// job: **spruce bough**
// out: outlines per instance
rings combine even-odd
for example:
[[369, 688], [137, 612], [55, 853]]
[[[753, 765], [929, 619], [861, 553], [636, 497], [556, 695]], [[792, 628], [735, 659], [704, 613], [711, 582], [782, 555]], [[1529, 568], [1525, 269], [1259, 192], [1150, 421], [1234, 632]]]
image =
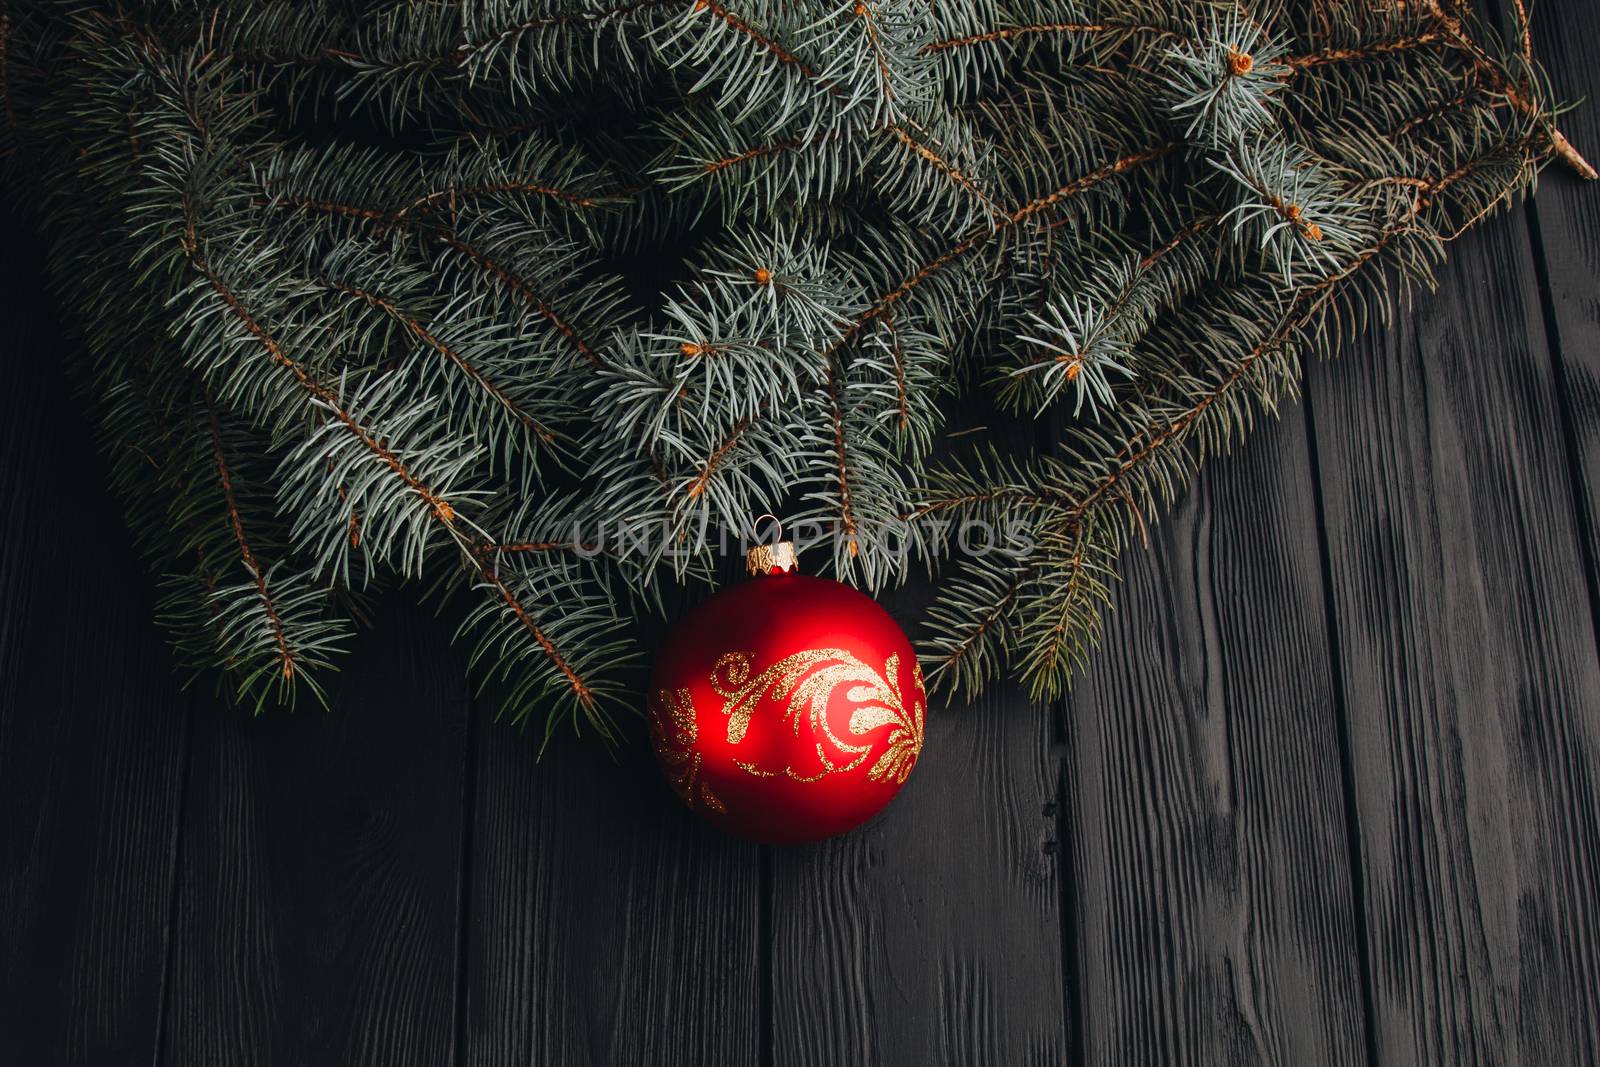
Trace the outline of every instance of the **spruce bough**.
[[[318, 697], [377, 587], [408, 579], [459, 607], [474, 672], [503, 698], [509, 716], [615, 732], [615, 712], [635, 705], [636, 618], [660, 609], [663, 588], [710, 573], [722, 531], [769, 510], [821, 531], [838, 577], [877, 589], [924, 564], [942, 571], [921, 646], [929, 681], [967, 694], [1010, 672], [1041, 696], [1058, 692], [1098, 637], [1119, 556], [1204, 461], [1295, 390], [1301, 365], [1426, 283], [1450, 239], [1526, 189], [1549, 159], [1595, 175], [1559, 130], [1516, 3], [1505, 43], [1456, 0], [1012, 0], [795, 3], [782, 0], [506, 0], [463, 4], [15, 4], [1, 22], [9, 177], [51, 239], [57, 287], [85, 341], [75, 372], [94, 396], [114, 479], [144, 552], [164, 577], [160, 616], [188, 667], [217, 674], [247, 707]], [[1039, 448], [1003, 451], [947, 421], [978, 402], [1038, 426]], [[953, 531], [979, 521], [1007, 534], [1006, 551], [965, 553]]]

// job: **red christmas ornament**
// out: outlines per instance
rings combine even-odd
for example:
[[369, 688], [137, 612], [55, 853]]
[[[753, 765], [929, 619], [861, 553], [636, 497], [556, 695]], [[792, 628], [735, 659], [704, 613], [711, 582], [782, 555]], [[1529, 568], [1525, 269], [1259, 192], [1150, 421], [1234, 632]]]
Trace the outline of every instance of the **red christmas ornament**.
[[908, 639], [888, 614], [868, 596], [839, 583], [797, 573], [792, 543], [781, 542], [752, 549], [747, 560], [753, 579], [721, 591], [696, 608], [675, 627], [659, 654], [648, 694], [652, 744], [669, 783], [691, 809], [728, 833], [765, 843], [815, 841], [845, 832], [872, 817], [895, 796], [913, 768], [923, 744], [926, 698], [923, 678]]

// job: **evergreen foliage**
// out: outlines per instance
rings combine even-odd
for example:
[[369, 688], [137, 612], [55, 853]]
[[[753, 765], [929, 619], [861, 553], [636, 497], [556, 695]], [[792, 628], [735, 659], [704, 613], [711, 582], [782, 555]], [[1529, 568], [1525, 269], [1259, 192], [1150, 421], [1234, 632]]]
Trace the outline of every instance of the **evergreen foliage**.
[[[636, 696], [634, 619], [659, 607], [663, 583], [708, 574], [722, 529], [741, 531], [768, 509], [826, 530], [833, 574], [878, 589], [923, 564], [942, 571], [923, 646], [929, 680], [969, 693], [1010, 670], [1042, 695], [1058, 692], [1099, 634], [1120, 554], [1203, 463], [1294, 392], [1301, 365], [1428, 280], [1446, 241], [1524, 189], [1553, 155], [1585, 166], [1554, 128], [1549, 93], [1518, 37], [1507, 48], [1456, 0], [842, 0], [485, 0], [469, 3], [12, 3], [3, 21], [6, 132], [11, 178], [51, 238], [59, 291], [86, 344], [78, 378], [93, 390], [117, 486], [144, 551], [164, 575], [161, 614], [187, 664], [220, 674], [249, 707], [322, 694], [374, 589], [400, 578], [470, 601], [461, 631], [480, 679], [494, 679], [512, 717], [612, 730]], [[1040, 427], [1044, 448], [1013, 455], [948, 431], [950, 405], [975, 394]], [[958, 553], [952, 528], [977, 519], [1014, 533], [1019, 551]]]

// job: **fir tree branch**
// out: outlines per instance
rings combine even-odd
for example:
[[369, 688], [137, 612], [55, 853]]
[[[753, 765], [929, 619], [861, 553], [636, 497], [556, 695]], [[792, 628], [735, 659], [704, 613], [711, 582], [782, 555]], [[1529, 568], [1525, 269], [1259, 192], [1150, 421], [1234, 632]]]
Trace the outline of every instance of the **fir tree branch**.
[[565, 681], [582, 709], [591, 714], [598, 710], [594, 692], [496, 570], [485, 562], [485, 555], [492, 557], [495, 545], [457, 526], [455, 507], [414, 476], [407, 466], [343, 406], [335, 395], [313, 377], [302, 365], [286, 354], [275, 338], [252, 316], [229, 286], [218, 276], [199, 249], [198, 239], [191, 221], [181, 242], [186, 256], [241, 325], [263, 346], [274, 363], [288, 369], [305, 392], [324, 406], [354, 436], [361, 446], [378, 458], [428, 506], [428, 512], [462, 548], [462, 558], [499, 597]]
[[[774, 39], [713, 0], [694, 0], [693, 11], [708, 11], [736, 31], [758, 50], [772, 56], [837, 101], [848, 102], [849, 90], [784, 48]], [[899, 144], [947, 178], [963, 193], [978, 200], [988, 214], [997, 214], [1000, 210], [990, 196], [961, 168], [946, 159], [923, 139], [915, 136], [900, 122], [890, 121], [874, 129], [891, 137]], [[896, 96], [892, 76], [872, 7], [863, 0], [859, 0], [851, 10], [864, 26], [884, 100], [892, 115]], [[703, 172], [708, 174], [777, 153], [811, 146], [836, 138], [837, 134], [830, 132], [810, 138], [784, 138], [767, 145], [728, 154], [704, 165]]]
[[[1293, 73], [1332, 63], [1358, 61], [1443, 44], [1470, 59], [1474, 74], [1524, 116], [1539, 120], [1549, 142], [1551, 152], [1582, 177], [1589, 180], [1600, 178], [1600, 174], [1577, 150], [1548, 117], [1545, 111], [1528, 92], [1514, 84], [1503, 66], [1487, 53], [1467, 32], [1463, 21], [1435, 0], [1422, 0], [1422, 6], [1435, 21], [1438, 29], [1404, 38], [1353, 48], [1336, 48], [1289, 58], [1284, 61]], [[1516, 0], [1525, 34], [1528, 24], [1520, 0]], [[1531, 51], [1531, 44], [1524, 36], [1523, 45], [1525, 53]]]
[[895, 328], [892, 310], [881, 317], [885, 328], [889, 332], [891, 342], [890, 349], [894, 367], [896, 427], [901, 433], [908, 429], [910, 421], [905, 355], [899, 333]]
[[978, 33], [932, 42], [923, 47], [925, 53], [946, 52], [994, 42], [1006, 42], [1047, 35], [1148, 35], [1157, 39], [1179, 37], [1177, 32], [1167, 28], [1146, 24], [1111, 21], [1094, 22], [1056, 22], [1004, 27]]
[[597, 207], [600, 202], [594, 198], [537, 182], [519, 181], [508, 181], [442, 189], [428, 193], [396, 212], [392, 218], [398, 220], [403, 219], [415, 212], [426, 212], [442, 201], [453, 205], [456, 200], [507, 193], [530, 193], [585, 208]]
[[1066, 580], [1062, 583], [1052, 624], [1040, 642], [1044, 650], [1041, 659], [1032, 672], [1035, 680], [1034, 697], [1042, 695], [1040, 685], [1047, 679], [1054, 677], [1062, 669], [1068, 643], [1074, 635], [1072, 624], [1077, 607], [1086, 599], [1084, 589], [1086, 577], [1083, 537], [1081, 530], [1074, 530], [1072, 537], [1072, 548], [1068, 556], [1069, 565]]
[[[534, 309], [597, 371], [606, 368], [605, 360], [593, 346], [588, 343], [573, 324], [569, 322], [526, 281], [506, 266], [452, 233], [434, 228], [426, 228], [421, 231], [427, 237], [451, 249], [471, 261]], [[400, 225], [415, 229], [419, 224], [415, 218], [379, 209], [311, 197], [279, 196], [268, 202], [276, 206], [311, 210], [327, 214], [361, 219], [385, 227]]]
[[865, 28], [869, 48], [877, 74], [884, 99], [892, 105], [896, 94], [882, 41], [880, 40], [874, 12], [871, 4], [866, 0], [856, 0], [853, 10], [854, 15], [860, 19]]
[[554, 444], [557, 439], [555, 432], [542, 424], [514, 401], [497, 385], [461, 354], [422, 325], [416, 318], [407, 314], [392, 302], [358, 287], [322, 280], [321, 285], [354, 298], [382, 311], [398, 322], [414, 336], [461, 370], [470, 380], [496, 403], [503, 407], [547, 445]]
[[913, 136], [901, 125], [894, 124], [887, 127], [888, 131], [897, 141], [948, 178], [962, 191], [977, 200], [988, 214], [998, 217], [1004, 212], [987, 193], [974, 182], [972, 178], [927, 145]]
[[760, 50], [766, 52], [781, 63], [792, 67], [809, 78], [815, 79], [818, 73], [814, 68], [786, 49], [773, 38], [762, 33], [742, 18], [714, 0], [692, 0], [692, 9], [696, 12], [709, 12], [711, 16], [722, 21], [749, 41]]
[[1550, 150], [1576, 173], [1588, 180], [1600, 179], [1600, 173], [1578, 152], [1535, 100], [1524, 90], [1513, 83], [1501, 64], [1494, 61], [1466, 32], [1461, 20], [1441, 7], [1437, 0], [1426, 0], [1429, 10], [1438, 20], [1451, 41], [1463, 52], [1472, 58], [1481, 76], [1519, 112], [1528, 117], [1539, 120], [1550, 143]]
[[824, 355], [829, 356], [855, 339], [865, 327], [888, 312], [896, 302], [906, 298], [918, 287], [947, 266], [960, 260], [986, 243], [992, 235], [992, 231], [984, 230], [975, 233], [932, 260], [920, 266], [897, 286], [881, 296], [865, 311], [849, 324]]
[[348, 47], [332, 45], [297, 51], [268, 36], [249, 33], [249, 44], [217, 50], [232, 61], [276, 67], [301, 66], [322, 66], [358, 70], [457, 72], [482, 55], [490, 54], [525, 37], [547, 30], [567, 28], [592, 30], [639, 11], [679, 4], [684, 0], [632, 0], [603, 9], [567, 11], [521, 19], [494, 30], [477, 39], [448, 44], [436, 50], [392, 58]]
[[[246, 534], [234, 491], [232, 478], [224, 450], [214, 398], [208, 387], [204, 392], [208, 431], [217, 474], [224, 497], [230, 527], [243, 563], [251, 575], [258, 595], [271, 628], [281, 663], [282, 675], [285, 681], [292, 680], [295, 674], [296, 659], [290, 648], [277, 607], [267, 585], [266, 576], [256, 559]], [[214, 588], [214, 579], [207, 584]]]
[[478, 264], [496, 278], [509, 290], [521, 297], [554, 327], [557, 332], [567, 339], [592, 368], [599, 370], [606, 368], [606, 360], [579, 333], [575, 326], [566, 320], [525, 281], [502, 264], [450, 234], [436, 234], [437, 240]]
[[[1436, 0], [1422, 0], [1423, 6], [1439, 28], [1404, 37], [1358, 46], [1329, 48], [1283, 58], [1284, 77], [1331, 64], [1359, 62], [1439, 46], [1448, 46], [1469, 57], [1477, 75], [1485, 80], [1519, 112], [1531, 118], [1544, 118], [1545, 112], [1527, 92], [1514, 84], [1504, 70], [1467, 32], [1461, 18], [1447, 10]], [[1086, 34], [1147, 35], [1155, 39], [1190, 40], [1189, 36], [1174, 30], [1150, 25], [1110, 22], [1066, 22], [1004, 27], [924, 45], [924, 52], [946, 52], [994, 42], [1020, 40], [1039, 35], [1064, 34]], [[1600, 175], [1553, 123], [1543, 119], [1552, 152], [1580, 176], [1593, 180]], [[1516, 0], [1523, 55], [1532, 56], [1527, 14], [1520, 0]], [[1248, 63], [1252, 57], [1241, 55], [1241, 62]]]
[[1374, 42], [1356, 47], [1330, 48], [1308, 53], [1286, 57], [1282, 62], [1288, 69], [1284, 76], [1331, 64], [1360, 62], [1366, 60], [1390, 56], [1400, 53], [1431, 47], [1445, 41], [1447, 36], [1441, 31], [1431, 31], [1404, 37]]
[[[996, 231], [982, 228], [939, 256], [921, 265], [893, 289], [879, 297], [862, 313], [846, 325], [839, 337], [824, 354], [828, 357], [853, 341], [865, 327], [885, 314], [898, 302], [904, 299], [935, 274], [986, 244]], [[1121, 157], [1070, 182], [1053, 192], [1024, 204], [1001, 218], [1004, 226], [1014, 226], [1049, 208], [1078, 196], [1114, 177], [1161, 158], [1178, 146], [1170, 143]]]
[[1014, 606], [1021, 592], [1022, 583], [1031, 569], [1023, 567], [1009, 582], [1001, 597], [968, 628], [965, 636], [955, 643], [937, 660], [932, 669], [928, 671], [930, 682], [958, 669], [982, 644], [991, 631], [1002, 625], [1004, 619]]
[[955, 511], [966, 512], [981, 506], [1006, 504], [1015, 506], [1060, 508], [1073, 503], [1072, 499], [1064, 494], [1041, 491], [1020, 486], [1008, 486], [980, 491], [947, 495], [926, 501], [901, 517], [908, 520], [916, 520], [943, 513]]
[[1208, 409], [1233, 390], [1257, 363], [1275, 353], [1294, 335], [1299, 324], [1297, 314], [1314, 295], [1324, 292], [1330, 287], [1330, 279], [1298, 290], [1287, 311], [1281, 315], [1278, 324], [1267, 337], [1246, 353], [1223, 379], [1178, 416], [1166, 421], [1160, 429], [1151, 431], [1142, 441], [1137, 437], [1126, 446], [1111, 470], [1093, 484], [1093, 488], [1068, 511], [1064, 524], [1070, 528], [1079, 526], [1088, 512], [1104, 497], [1118, 486], [1127, 475], [1141, 466], [1200, 419]]
[[484, 562], [484, 555], [492, 556], [495, 548], [492, 543], [481, 543], [476, 551], [470, 547], [463, 554], [477, 572], [495, 591], [513, 614], [517, 622], [534, 641], [548, 661], [558, 670], [582, 709], [592, 716], [598, 709], [596, 695], [590, 685], [577, 671], [568, 657], [564, 655], [530, 611], [501, 578], [497, 570]]
[[712, 450], [689, 485], [687, 492], [688, 498], [692, 500], [698, 498], [705, 490], [719, 467], [753, 425], [755, 421], [754, 417], [745, 417], [736, 422], [725, 438]]
[[448, 527], [453, 527], [456, 511], [450, 503], [417, 478], [400, 458], [391, 451], [341, 403], [336, 395], [307, 371], [302, 364], [286, 354], [276, 339], [245, 307], [237, 295], [212, 268], [200, 249], [192, 223], [185, 234], [182, 244], [186, 256], [235, 318], [264, 348], [273, 362], [288, 370], [307, 395], [321, 404], [353, 435], [360, 445], [383, 462], [428, 508], [431, 514]]
[[[955, 526], [979, 518], [1008, 539], [1000, 551], [957, 559], [937, 592], [925, 660], [936, 675], [970, 690], [1008, 666], [1040, 693], [1059, 687], [1100, 634], [1117, 558], [1188, 476], [1291, 389], [1299, 361], [1392, 303], [1369, 264], [1422, 280], [1449, 241], [1562, 154], [1524, 24], [1502, 52], [1459, 4], [1427, 0], [1365, 18], [1319, 0], [1263, 6], [1208, 0], [1009, 0], [968, 10], [907, 0], [862, 0], [813, 12], [774, 0], [514, 0], [362, 9], [326, 2], [149, 7], [140, 26], [111, 5], [84, 4], [55, 32], [44, 0], [1, 0], [0, 81], [25, 183], [72, 278], [62, 289], [90, 349], [119, 487], [151, 558], [176, 571], [162, 615], [190, 663], [225, 670], [242, 698], [286, 697], [313, 681], [343, 631], [328, 607], [393, 574], [476, 591], [464, 620], [473, 672], [500, 681], [517, 718], [541, 702], [607, 734], [626, 617], [653, 596], [655, 567], [695, 572], [711, 555], [687, 534], [770, 507], [833, 529], [835, 574], [876, 587], [906, 573], [897, 542], [933, 559], [953, 555]], [[1069, 405], [1063, 455], [961, 460], [931, 469], [945, 396], [986, 382], [1007, 409]], [[583, 523], [664, 528], [657, 544], [599, 545]], [[562, 487], [544, 486], [545, 445], [559, 434]], [[209, 411], [181, 381], [196, 372], [217, 398]], [[219, 580], [240, 552], [250, 579]]]
[[1237, 362], [1226, 376], [1178, 416], [1165, 421], [1162, 427], [1134, 437], [1116, 457], [1115, 465], [1066, 513], [1064, 524], [1069, 529], [1080, 526], [1086, 514], [1132, 472], [1194, 424], [1211, 407], [1244, 381], [1256, 364], [1278, 352], [1300, 330], [1305, 310], [1378, 258], [1387, 247], [1440, 194], [1484, 164], [1474, 158], [1449, 173], [1426, 183], [1427, 188], [1414, 199], [1405, 220], [1389, 229], [1375, 245], [1326, 278], [1297, 289], [1272, 330]]
[[858, 523], [852, 500], [852, 489], [845, 428], [845, 412], [839, 379], [837, 361], [828, 359], [827, 397], [832, 427], [832, 445], [835, 457], [838, 494], [838, 507], [849, 556], [859, 556]]
[[813, 142], [804, 142], [798, 139], [790, 138], [742, 151], [702, 164], [702, 173], [711, 174], [761, 158], [804, 147]]
[[1175, 143], [1167, 143], [1144, 151], [1124, 156], [1070, 182], [1051, 193], [1034, 199], [1018, 207], [1007, 216], [1007, 221], [1012, 225], [1025, 221], [1032, 216], [1078, 196], [1092, 188], [1128, 171], [1166, 156], [1179, 146]]
[[1466, 107], [1481, 91], [1475, 86], [1470, 86], [1458, 94], [1422, 110], [1411, 116], [1388, 132], [1388, 139], [1397, 141], [1407, 136], [1420, 127]]
[[592, 28], [638, 11], [679, 3], [683, 0], [632, 0], [596, 11], [571, 11], [533, 17], [507, 26], [481, 41], [467, 43], [450, 53], [449, 63], [461, 66], [475, 55], [493, 50], [526, 35], [553, 28], [573, 26]]

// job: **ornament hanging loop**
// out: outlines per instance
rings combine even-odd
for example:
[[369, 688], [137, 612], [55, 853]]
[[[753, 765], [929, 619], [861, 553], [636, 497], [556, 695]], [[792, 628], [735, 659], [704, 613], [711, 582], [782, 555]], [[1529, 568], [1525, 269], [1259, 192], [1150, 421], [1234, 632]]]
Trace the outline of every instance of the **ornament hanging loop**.
[[774, 514], [768, 512], [757, 516], [751, 521], [750, 531], [753, 538], [759, 544], [762, 540], [760, 525], [763, 519], [770, 519], [773, 527], [773, 543], [782, 542], [782, 532], [783, 528], [781, 520]]
[[[750, 575], [766, 575], [795, 572], [797, 566], [797, 555], [793, 542], [782, 539], [782, 522], [772, 513], [765, 513], [752, 520], [750, 531], [757, 543], [746, 554], [746, 569]], [[763, 519], [770, 519], [773, 527], [773, 540], [769, 543], [763, 542], [760, 531], [760, 525]]]

